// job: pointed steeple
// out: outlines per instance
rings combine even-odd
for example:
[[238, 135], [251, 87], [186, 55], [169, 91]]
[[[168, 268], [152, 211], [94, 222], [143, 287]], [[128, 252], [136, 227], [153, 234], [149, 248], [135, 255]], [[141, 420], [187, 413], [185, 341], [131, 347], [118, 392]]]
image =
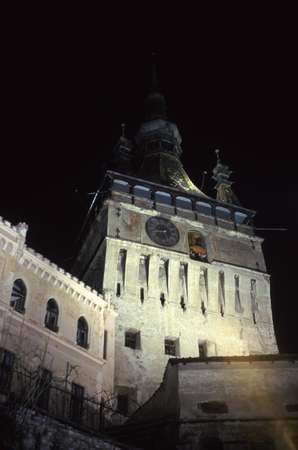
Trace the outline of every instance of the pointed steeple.
[[232, 190], [231, 186], [234, 182], [230, 180], [230, 175], [233, 173], [228, 166], [222, 163], [219, 155], [221, 150], [217, 149], [215, 151], [217, 159], [217, 163], [213, 171], [213, 178], [216, 182], [215, 188], [217, 191], [216, 199], [223, 202], [232, 204], [241, 205], [238, 199]]
[[180, 158], [182, 151], [181, 143], [182, 139], [177, 125], [167, 119], [165, 98], [160, 91], [157, 75], [155, 59], [152, 62], [152, 70], [151, 89], [145, 101], [145, 105], [146, 119], [141, 125], [139, 130], [135, 138], [136, 146], [136, 152], [139, 162], [139, 167], [137, 176], [157, 183], [174, 187], [183, 191], [197, 194], [205, 196], [194, 184], [188, 176], [181, 163]]
[[156, 55], [154, 52], [152, 55], [152, 63], [151, 86], [150, 91], [145, 100], [145, 120], [163, 119], [167, 119], [167, 112], [166, 101], [164, 95], [160, 91], [157, 73], [156, 61], [155, 59]]

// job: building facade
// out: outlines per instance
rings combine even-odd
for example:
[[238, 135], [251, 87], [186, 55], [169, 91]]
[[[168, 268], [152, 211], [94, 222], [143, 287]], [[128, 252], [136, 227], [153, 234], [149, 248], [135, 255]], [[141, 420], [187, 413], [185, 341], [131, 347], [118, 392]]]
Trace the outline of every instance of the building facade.
[[[288, 431], [283, 421], [296, 421], [297, 393], [297, 358], [279, 357], [273, 325], [270, 292], [270, 277], [267, 272], [262, 249], [262, 239], [254, 234], [254, 212], [241, 206], [232, 189], [229, 167], [222, 162], [217, 150], [217, 161], [213, 173], [217, 194], [215, 199], [208, 196], [191, 181], [181, 163], [182, 141], [178, 127], [167, 119], [165, 99], [154, 85], [145, 102], [146, 117], [133, 140], [126, 138], [124, 130], [113, 152], [111, 166], [93, 200], [80, 250], [72, 268], [72, 276], [26, 246], [26, 224], [15, 226], [0, 220], [0, 322], [1, 388], [1, 395], [7, 395], [12, 385], [19, 387], [11, 367], [34, 378], [32, 386], [47, 385], [53, 378], [58, 384], [64, 382], [70, 396], [66, 410], [76, 420], [87, 413], [81, 400], [86, 396], [110, 407], [109, 424], [115, 426], [138, 410], [127, 426], [134, 430], [158, 417], [163, 422], [162, 430], [156, 428], [156, 440], [143, 443], [163, 448], [200, 449], [215, 448], [236, 449], [253, 448], [245, 440], [245, 433], [252, 434], [256, 428], [246, 425], [253, 421], [263, 426], [269, 421], [278, 425], [278, 413], [282, 421], [280, 429]], [[97, 431], [102, 424], [102, 409], [95, 413], [92, 405], [91, 421]], [[35, 399], [44, 406], [50, 402], [46, 389]], [[255, 411], [247, 412], [245, 408], [260, 404], [264, 409], [259, 417]], [[274, 391], [278, 392], [277, 410], [269, 410], [274, 403]], [[245, 425], [223, 425], [242, 421]], [[288, 432], [296, 438], [291, 425]], [[276, 441], [281, 449], [283, 440]], [[263, 404], [268, 395], [271, 400]]]
[[[114, 363], [114, 329], [115, 313], [112, 306], [98, 293], [33, 250], [27, 247], [25, 243], [27, 227], [24, 223], [13, 227], [9, 222], [0, 220], [0, 332], [1, 380], [1, 395], [8, 395], [11, 389], [16, 393], [35, 378], [46, 385], [53, 381], [59, 386], [70, 388], [74, 397], [82, 398], [86, 396], [100, 399], [103, 393], [113, 393]], [[46, 404], [51, 399], [45, 398]], [[36, 401], [41, 401], [36, 395]]]
[[267, 273], [261, 246], [263, 240], [254, 235], [253, 220], [254, 212], [240, 206], [231, 189], [230, 170], [218, 158], [214, 173], [218, 199], [211, 199], [192, 183], [181, 164], [181, 137], [177, 126], [166, 118], [164, 97], [154, 89], [146, 100], [146, 117], [133, 141], [128, 140], [123, 134], [115, 148], [113, 170], [107, 172], [104, 184], [97, 198], [86, 237], [73, 269], [77, 276], [100, 292], [107, 294], [118, 313], [115, 331], [115, 389], [125, 412], [132, 412], [136, 405], [143, 404], [160, 384], [169, 357], [197, 357], [263, 354], [273, 354], [278, 351], [273, 327], [270, 294], [270, 278]]

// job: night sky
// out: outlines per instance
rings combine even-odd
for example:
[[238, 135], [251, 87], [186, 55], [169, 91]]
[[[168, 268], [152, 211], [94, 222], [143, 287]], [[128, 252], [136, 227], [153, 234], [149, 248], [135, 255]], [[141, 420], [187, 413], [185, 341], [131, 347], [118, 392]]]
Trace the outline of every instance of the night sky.
[[145, 12], [129, 22], [120, 10], [113, 17], [78, 11], [35, 11], [35, 17], [27, 10], [8, 15], [2, 62], [1, 102], [2, 106], [1, 196], [0, 215], [14, 224], [24, 220], [29, 226], [28, 245], [69, 271], [77, 250], [75, 243], [90, 201], [87, 193], [96, 190], [102, 179], [103, 169], [120, 134], [120, 123], [126, 122], [127, 137], [133, 137], [143, 119], [143, 101], [150, 87], [151, 52], [155, 50], [161, 89], [167, 98], [169, 118], [178, 125], [183, 139], [183, 164], [192, 180], [200, 187], [202, 171], [208, 171], [205, 193], [215, 196], [210, 173], [215, 164], [214, 148], [220, 148], [222, 160], [233, 169], [234, 189], [243, 206], [257, 211], [256, 227], [286, 227], [287, 231], [257, 232], [266, 239], [263, 246], [269, 273], [272, 277], [272, 298], [274, 319], [279, 347], [281, 352], [298, 352], [297, 320], [298, 314], [298, 275], [297, 258], [298, 195], [296, 127], [297, 121], [297, 75], [293, 28], [290, 22], [290, 13], [285, 17], [277, 11], [258, 12], [258, 17], [251, 11], [234, 11], [238, 18], [223, 19], [220, 11], [194, 16], [190, 11], [158, 13], [144, 21]]

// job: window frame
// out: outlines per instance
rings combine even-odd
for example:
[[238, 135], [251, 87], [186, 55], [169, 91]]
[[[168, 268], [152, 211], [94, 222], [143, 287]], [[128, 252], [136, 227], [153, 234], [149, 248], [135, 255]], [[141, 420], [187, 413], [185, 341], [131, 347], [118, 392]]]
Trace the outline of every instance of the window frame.
[[140, 331], [130, 329], [125, 331], [124, 340], [124, 346], [133, 350], [140, 350], [141, 348], [141, 340]]
[[[59, 307], [57, 302], [54, 298], [50, 298], [47, 303], [46, 316], [45, 314], [44, 325], [45, 327], [50, 330], [57, 333], [59, 330], [58, 324], [59, 316]], [[56, 310], [55, 313], [53, 310], [49, 311], [49, 305], [50, 301], [55, 306]], [[52, 325], [51, 321], [54, 316], [54, 322]]]
[[[10, 305], [13, 309], [15, 311], [21, 314], [25, 314], [25, 306], [28, 295], [28, 290], [26, 284], [22, 278], [16, 278], [13, 283], [11, 291], [10, 300]], [[19, 281], [23, 290], [19, 295], [19, 299], [13, 299], [13, 295], [18, 295], [18, 292], [15, 291], [17, 290], [15, 286]], [[21, 301], [20, 299], [21, 296]]]
[[[80, 316], [77, 322], [77, 327], [76, 344], [81, 347], [87, 349], [89, 348], [89, 326], [87, 321], [84, 316]], [[81, 327], [79, 327], [79, 323], [81, 320], [86, 326], [85, 330]], [[83, 331], [84, 333], [85, 331], [85, 336], [82, 340], [82, 335], [78, 334]]]

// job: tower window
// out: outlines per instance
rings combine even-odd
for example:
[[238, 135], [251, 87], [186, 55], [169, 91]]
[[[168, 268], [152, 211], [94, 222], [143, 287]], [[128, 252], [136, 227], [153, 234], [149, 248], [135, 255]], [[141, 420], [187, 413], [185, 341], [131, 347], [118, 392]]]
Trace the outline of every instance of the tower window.
[[160, 301], [162, 306], [166, 305], [165, 304], [165, 300], [166, 302], [164, 293], [161, 293], [160, 296]]
[[189, 254], [190, 258], [197, 260], [206, 261], [207, 259], [207, 251], [205, 241], [201, 233], [200, 233], [196, 231], [192, 231], [188, 233]]
[[24, 313], [25, 311], [25, 303], [26, 299], [27, 291], [26, 287], [22, 279], [18, 279], [14, 281], [14, 282], [11, 295], [10, 304], [15, 310], [16, 311], [20, 313]]
[[83, 318], [85, 317], [81, 317], [78, 319], [77, 328], [77, 345], [78, 345], [84, 348], [88, 348], [88, 326], [87, 321]]
[[219, 273], [218, 286], [218, 295], [219, 307], [222, 318], [224, 316], [225, 302], [225, 285], [224, 272], [220, 271]]
[[237, 275], [234, 276], [235, 286], [235, 311], [239, 313], [242, 313], [243, 311], [243, 309], [241, 305], [240, 294], [239, 276]]
[[143, 304], [144, 300], [144, 288], [142, 288], [144, 287], [140, 288], [140, 299]]
[[207, 358], [207, 345], [206, 341], [199, 341], [198, 345], [199, 357], [199, 358], [203, 359]]
[[168, 355], [174, 356], [178, 356], [178, 339], [165, 339], [165, 354]]
[[125, 346], [132, 349], [139, 349], [141, 348], [140, 337], [140, 332], [131, 330], [125, 332]]
[[117, 283], [116, 292], [116, 296], [119, 297], [120, 297], [121, 293], [121, 284], [119, 283]]
[[58, 330], [58, 319], [59, 311], [58, 306], [55, 300], [54, 299], [50, 299], [47, 303], [47, 309], [45, 317], [45, 327], [55, 332], [59, 331]]
[[183, 311], [186, 311], [186, 306], [185, 301], [183, 296], [181, 296], [180, 303], [180, 305]]
[[104, 334], [103, 351], [103, 359], [107, 360], [107, 352], [108, 338], [108, 334], [107, 330], [104, 330]]
[[257, 298], [256, 281], [255, 279], [251, 279], [250, 288], [251, 306], [252, 311], [253, 323], [256, 324], [257, 322], [257, 317], [258, 307]]

